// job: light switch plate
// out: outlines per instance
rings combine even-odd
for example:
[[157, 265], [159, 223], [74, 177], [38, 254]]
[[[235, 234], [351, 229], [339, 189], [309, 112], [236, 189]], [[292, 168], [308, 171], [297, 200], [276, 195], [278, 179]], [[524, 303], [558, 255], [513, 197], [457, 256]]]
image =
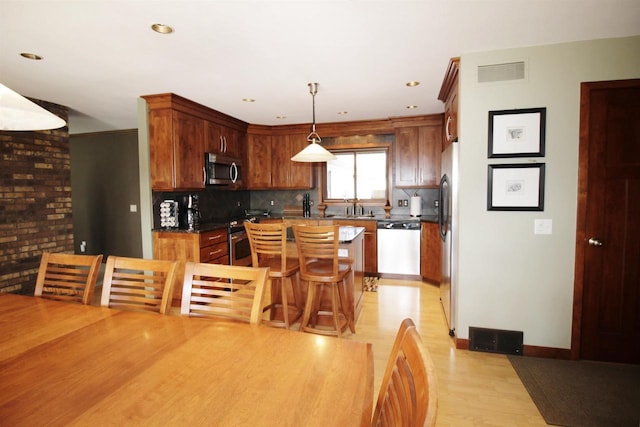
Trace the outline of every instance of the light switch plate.
[[535, 219], [534, 222], [534, 234], [548, 235], [552, 234], [552, 220], [550, 219]]
[[130, 212], [137, 212], [137, 205], [135, 204], [130, 204]]

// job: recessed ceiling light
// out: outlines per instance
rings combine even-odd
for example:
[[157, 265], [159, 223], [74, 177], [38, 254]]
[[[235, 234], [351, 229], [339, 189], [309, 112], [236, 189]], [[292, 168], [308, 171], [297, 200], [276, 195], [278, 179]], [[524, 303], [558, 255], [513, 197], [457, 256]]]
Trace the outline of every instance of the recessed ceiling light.
[[409, 105], [405, 108], [410, 109], [415, 109], [419, 107], [416, 105]]
[[414, 87], [420, 85], [420, 82], [418, 81], [410, 81], [406, 83], [406, 86], [410, 87]]
[[348, 111], [340, 111], [336, 114], [340, 115], [344, 115], [348, 114]]
[[27, 52], [24, 52], [20, 53], [20, 55], [25, 58], [33, 60], [42, 60], [43, 58], [42, 56], [32, 53]]
[[279, 115], [275, 117], [277, 118], [276, 119], [280, 120], [288, 118], [287, 117], [283, 115]]
[[251, 98], [243, 98], [242, 101], [250, 103], [255, 102], [255, 99]]
[[163, 24], [158, 24], [156, 23], [151, 26], [152, 30], [156, 32], [162, 34], [169, 34], [173, 32], [173, 28], [171, 26]]

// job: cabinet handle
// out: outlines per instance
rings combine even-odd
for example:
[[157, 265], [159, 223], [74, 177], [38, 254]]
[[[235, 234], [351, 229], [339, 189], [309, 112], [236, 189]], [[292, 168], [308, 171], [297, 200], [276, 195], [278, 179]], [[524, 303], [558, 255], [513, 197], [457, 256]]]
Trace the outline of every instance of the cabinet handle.
[[224, 152], [224, 146], [223, 137], [221, 134], [219, 137], [219, 146], [220, 152]]
[[203, 165], [203, 185], [206, 186], [206, 169]]
[[449, 126], [452, 120], [452, 116], [450, 114], [447, 118], [446, 124], [445, 126], [446, 140], [449, 141], [451, 140], [451, 134], [449, 130]]
[[212, 256], [217, 254], [223, 251], [220, 249], [215, 251], [210, 251], [209, 254], [209, 256]]
[[212, 236], [209, 236], [208, 239], [210, 241], [214, 240], [218, 240], [222, 238], [222, 235], [216, 235]]
[[227, 151], [227, 141], [226, 136], [224, 136], [222, 137], [223, 141], [223, 152], [226, 153]]

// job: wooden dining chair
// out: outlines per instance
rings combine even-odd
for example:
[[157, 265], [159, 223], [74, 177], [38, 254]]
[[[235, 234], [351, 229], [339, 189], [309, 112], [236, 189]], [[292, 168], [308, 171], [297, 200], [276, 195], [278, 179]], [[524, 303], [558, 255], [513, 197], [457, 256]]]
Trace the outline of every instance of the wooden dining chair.
[[38, 297], [85, 304], [91, 304], [95, 290], [95, 286], [101, 265], [103, 255], [80, 255], [43, 252], [36, 281], [34, 295]]
[[382, 381], [380, 390], [372, 419], [372, 426], [428, 426], [435, 426], [437, 408], [437, 386], [434, 366], [430, 356], [423, 344], [415, 325], [411, 319], [405, 319], [401, 324], [392, 349]]
[[173, 287], [178, 261], [159, 260], [113, 256], [109, 256], [106, 263], [101, 298], [101, 305], [107, 307], [155, 312], [162, 314], [168, 313], [171, 303]]
[[[269, 310], [269, 325], [280, 326], [288, 329], [292, 323], [296, 322], [302, 314], [303, 303], [298, 274], [299, 270], [299, 261], [297, 257], [288, 257], [287, 252], [287, 226], [282, 223], [255, 223], [245, 222], [245, 227], [250, 245], [253, 267], [269, 267], [270, 303], [262, 308], [263, 313]], [[289, 305], [289, 288], [293, 299], [293, 305]], [[276, 317], [281, 309], [282, 313], [282, 320]], [[291, 311], [295, 312], [294, 316], [290, 318]]]
[[[322, 226], [302, 225], [293, 225], [293, 229], [299, 258], [301, 280], [308, 281], [307, 299], [299, 330], [326, 335], [334, 335], [340, 337], [347, 327], [355, 334], [354, 317], [349, 308], [346, 292], [346, 280], [351, 271], [351, 264], [340, 262], [338, 257], [339, 239], [339, 225]], [[327, 288], [329, 292], [329, 307], [322, 306], [323, 294]], [[329, 318], [334, 328], [328, 328], [322, 325], [322, 317]]]
[[185, 268], [181, 307], [181, 315], [208, 317], [224, 317], [245, 322], [256, 325], [261, 323], [263, 298], [265, 285], [269, 274], [269, 269], [265, 267], [260, 268], [243, 266], [187, 262]]

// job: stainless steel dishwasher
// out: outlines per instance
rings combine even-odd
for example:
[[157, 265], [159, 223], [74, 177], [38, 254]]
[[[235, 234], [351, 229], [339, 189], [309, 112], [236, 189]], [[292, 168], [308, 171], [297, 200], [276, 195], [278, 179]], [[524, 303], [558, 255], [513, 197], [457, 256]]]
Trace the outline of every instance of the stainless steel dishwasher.
[[420, 275], [420, 221], [412, 221], [389, 220], [387, 221], [378, 221], [377, 238], [378, 272], [382, 273], [406, 275]]

